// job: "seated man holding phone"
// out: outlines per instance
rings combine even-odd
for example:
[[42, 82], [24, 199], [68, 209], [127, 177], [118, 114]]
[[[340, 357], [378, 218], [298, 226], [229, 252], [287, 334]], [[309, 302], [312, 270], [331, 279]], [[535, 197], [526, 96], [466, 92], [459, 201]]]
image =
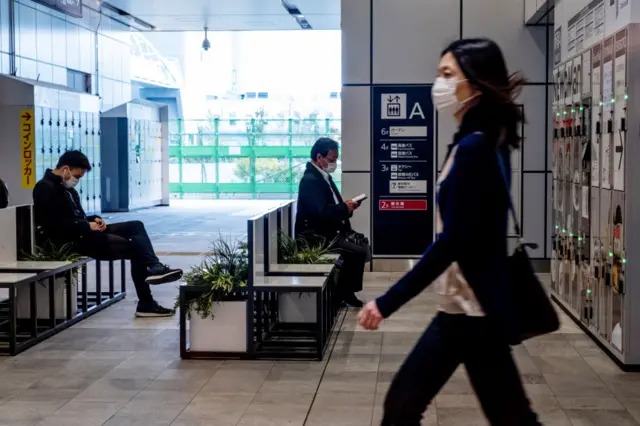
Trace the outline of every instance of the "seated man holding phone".
[[367, 196], [363, 194], [350, 200], [343, 201], [340, 193], [331, 176], [336, 169], [339, 152], [339, 143], [329, 138], [319, 138], [311, 149], [311, 159], [299, 184], [299, 189], [295, 229], [296, 237], [300, 236], [308, 240], [322, 238], [328, 243], [335, 241], [334, 246], [341, 255], [343, 260], [339, 283], [342, 301], [347, 307], [360, 307], [364, 304], [356, 297], [356, 293], [362, 290], [365, 263], [370, 260], [369, 241], [362, 235], [352, 230], [349, 219]]

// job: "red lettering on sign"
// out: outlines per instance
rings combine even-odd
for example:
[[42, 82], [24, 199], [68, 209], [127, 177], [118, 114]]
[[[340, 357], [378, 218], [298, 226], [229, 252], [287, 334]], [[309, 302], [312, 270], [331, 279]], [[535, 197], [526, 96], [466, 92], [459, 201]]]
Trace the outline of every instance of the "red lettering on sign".
[[379, 210], [384, 211], [396, 210], [399, 211], [427, 211], [427, 200], [379, 200]]

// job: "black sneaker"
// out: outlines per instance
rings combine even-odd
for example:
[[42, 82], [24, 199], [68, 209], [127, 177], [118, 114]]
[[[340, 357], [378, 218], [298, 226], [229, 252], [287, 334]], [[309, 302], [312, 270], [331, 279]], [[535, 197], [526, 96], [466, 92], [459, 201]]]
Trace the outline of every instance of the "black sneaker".
[[156, 285], [168, 283], [178, 281], [183, 275], [183, 271], [180, 269], [173, 269], [166, 265], [159, 264], [148, 268], [147, 273], [148, 275], [145, 281], [151, 285]]
[[348, 308], [361, 308], [365, 305], [364, 304], [361, 300], [358, 299], [354, 293], [351, 293], [345, 297], [343, 301], [343, 305]]
[[163, 307], [159, 305], [156, 301], [149, 303], [143, 303], [139, 302], [137, 308], [135, 315], [136, 317], [143, 318], [166, 317], [170, 317], [174, 315], [174, 311]]

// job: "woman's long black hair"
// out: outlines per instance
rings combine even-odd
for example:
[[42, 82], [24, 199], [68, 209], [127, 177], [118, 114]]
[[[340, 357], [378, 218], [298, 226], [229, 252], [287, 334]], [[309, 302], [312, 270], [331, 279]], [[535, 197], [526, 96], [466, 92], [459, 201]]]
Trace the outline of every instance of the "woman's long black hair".
[[453, 55], [469, 82], [481, 92], [480, 99], [465, 115], [462, 126], [469, 125], [480, 128], [468, 129], [475, 131], [480, 130], [501, 145], [506, 144], [512, 148], [518, 148], [522, 139], [519, 129], [525, 120], [523, 108], [514, 101], [519, 95], [525, 81], [520, 73], [509, 74], [504, 57], [501, 50], [495, 42], [485, 38], [460, 39], [452, 43], [442, 52], [442, 57], [449, 52]]

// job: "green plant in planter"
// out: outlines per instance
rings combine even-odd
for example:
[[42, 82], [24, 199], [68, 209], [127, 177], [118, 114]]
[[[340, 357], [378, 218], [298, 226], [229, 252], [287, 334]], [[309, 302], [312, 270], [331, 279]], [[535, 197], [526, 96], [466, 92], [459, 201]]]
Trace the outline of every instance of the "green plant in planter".
[[334, 263], [334, 259], [327, 256], [333, 253], [332, 249], [336, 241], [334, 240], [328, 243], [323, 237], [317, 236], [308, 239], [302, 236], [292, 237], [281, 231], [278, 233], [278, 256], [281, 263], [288, 264], [329, 264]]
[[47, 242], [44, 246], [35, 248], [34, 253], [24, 254], [24, 260], [29, 261], [45, 261], [68, 262], [75, 262], [81, 259], [82, 256], [74, 252], [71, 244], [66, 244], [61, 246], [57, 246], [50, 242]]
[[[66, 244], [59, 246], [54, 245], [52, 242], [48, 241], [42, 246], [37, 246], [33, 253], [23, 253], [22, 259], [26, 261], [45, 262], [71, 262], [71, 263], [79, 261], [82, 257], [73, 250], [72, 244]], [[72, 271], [72, 277], [75, 279], [78, 275], [78, 271], [74, 268]], [[44, 286], [44, 282], [40, 284]]]
[[[241, 240], [226, 239], [221, 236], [211, 244], [213, 254], [206, 257], [199, 265], [192, 267], [190, 271], [184, 275], [183, 279], [188, 286], [195, 286], [205, 288], [204, 292], [188, 302], [187, 314], [188, 318], [192, 310], [203, 318], [214, 317], [214, 304], [223, 301], [231, 295], [242, 293], [242, 289], [247, 286], [249, 269], [247, 244]], [[176, 299], [175, 309], [179, 308], [179, 295]]]

